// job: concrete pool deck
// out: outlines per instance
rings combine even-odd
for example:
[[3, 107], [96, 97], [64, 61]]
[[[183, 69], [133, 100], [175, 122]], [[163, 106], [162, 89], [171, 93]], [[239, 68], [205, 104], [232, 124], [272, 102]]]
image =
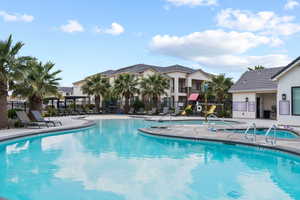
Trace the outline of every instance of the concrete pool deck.
[[[146, 134], [155, 136], [174, 137], [185, 139], [212, 141], [235, 144], [241, 144], [275, 149], [284, 151], [295, 154], [300, 155], [300, 138], [294, 139], [277, 139], [277, 143], [275, 146], [265, 143], [265, 137], [258, 135], [255, 143], [246, 140], [243, 134], [234, 133], [230, 133], [222, 131], [212, 132], [208, 131], [208, 127], [204, 125], [169, 125], [167, 129], [163, 129], [155, 128], [157, 129], [146, 128], [139, 130]], [[73, 116], [50, 118], [50, 120], [59, 120], [62, 122], [62, 126], [46, 128], [24, 128], [0, 130], [0, 142], [1, 142], [18, 138], [48, 133], [53, 132], [57, 132], [88, 127], [95, 125], [95, 120], [106, 119], [143, 119], [156, 121], [163, 120], [169, 121], [170, 119], [175, 121], [190, 120], [203, 120], [203, 117], [174, 117], [164, 116], [166, 117], [157, 116], [137, 115], [139, 116], [127, 115], [91, 115]], [[258, 128], [268, 128], [277, 122], [273, 120], [258, 120], [236, 119], [230, 119], [223, 119], [226, 121], [237, 121], [240, 123], [233, 126], [228, 126], [229, 128], [240, 129], [245, 129], [251, 124], [255, 122]], [[294, 127], [293, 131], [300, 135], [300, 127]], [[222, 124], [220, 128], [225, 127]]]
[[[261, 147], [276, 150], [278, 150], [298, 155], [300, 156], [300, 137], [296, 138], [291, 139], [281, 138], [276, 138], [276, 144], [274, 145], [266, 142], [265, 136], [261, 135], [256, 135], [255, 142], [251, 136], [251, 139], [247, 139], [244, 133], [233, 133], [227, 132], [223, 129], [247, 129], [252, 123], [256, 123], [257, 128], [268, 128], [276, 123], [276, 121], [268, 120], [241, 120], [229, 119], [232, 121], [237, 121], [241, 122], [240, 124], [228, 125], [212, 125], [217, 131], [210, 131], [209, 129], [211, 125], [164, 125], [156, 127], [145, 128], [139, 129], [142, 134], [150, 136], [169, 138], [173, 138], [193, 140], [200, 140], [205, 141], [220, 142], [228, 144], [239, 144], [243, 145]], [[300, 131], [299, 127], [293, 127], [291, 131], [300, 136]], [[280, 127], [278, 129], [287, 130]]]
[[[62, 122], [62, 126], [50, 127], [49, 128], [45, 127], [37, 128], [39, 127], [18, 128], [5, 129], [1, 130], [0, 131], [0, 142], [16, 139], [18, 138], [31, 136], [36, 135], [49, 133], [53, 132], [57, 132], [75, 129], [85, 128], [86, 127], [92, 126], [96, 123], [93, 121], [84, 119], [82, 116], [70, 116], [66, 117], [59, 117], [49, 118], [49, 120], [58, 120]], [[48, 118], [45, 119], [48, 120]]]

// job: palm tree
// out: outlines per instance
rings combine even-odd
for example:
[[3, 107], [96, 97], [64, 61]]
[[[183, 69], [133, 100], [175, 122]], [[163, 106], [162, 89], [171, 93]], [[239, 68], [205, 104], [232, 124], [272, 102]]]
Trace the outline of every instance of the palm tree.
[[29, 105], [29, 110], [35, 110], [42, 111], [43, 98], [47, 96], [54, 95], [58, 95], [58, 91], [59, 81], [62, 79], [56, 76], [62, 71], [60, 70], [53, 71], [55, 64], [51, 62], [48, 62], [44, 64], [36, 59], [29, 60], [26, 65], [27, 69], [24, 71], [22, 80], [16, 81], [16, 83], [12, 85], [13, 96], [20, 96], [28, 99]]
[[94, 95], [95, 97], [95, 103], [97, 111], [100, 112], [100, 108], [101, 96], [103, 97], [107, 95], [109, 91], [110, 86], [108, 78], [104, 77], [100, 74], [96, 74], [98, 75], [95, 75], [86, 79], [85, 83], [81, 88], [82, 92], [90, 96]]
[[259, 65], [252, 67], [248, 67], [248, 70], [251, 71], [256, 71], [260, 70], [265, 69], [265, 67], [261, 65]]
[[122, 74], [118, 76], [114, 83], [114, 93], [119, 96], [123, 98], [124, 96], [125, 100], [125, 104], [124, 109], [125, 113], [128, 113], [129, 109], [129, 99], [139, 92], [139, 91], [138, 87], [139, 83], [138, 79], [132, 74]]
[[215, 98], [217, 102], [221, 102], [231, 97], [230, 93], [228, 92], [231, 87], [233, 84], [232, 78], [225, 77], [225, 74], [219, 74], [221, 75], [213, 76], [211, 81], [209, 84], [209, 93], [213, 95]]
[[12, 38], [11, 34], [8, 39], [4, 41], [0, 41], [0, 128], [4, 128], [7, 127], [8, 123], [7, 110], [7, 98], [9, 85], [14, 81], [12, 80], [17, 80], [22, 74], [23, 68], [24, 70], [23, 62], [27, 60], [29, 58], [27, 57], [17, 57], [18, 54], [20, 50], [23, 46], [24, 45], [22, 42], [18, 42], [15, 44], [13, 44]]
[[141, 92], [144, 97], [149, 98], [152, 100], [153, 104], [157, 106], [158, 108], [158, 102], [160, 98], [160, 96], [168, 94], [166, 92], [167, 89], [169, 89], [170, 83], [168, 78], [160, 74], [153, 74], [153, 75], [146, 77], [148, 78], [143, 78], [140, 84], [141, 88]]

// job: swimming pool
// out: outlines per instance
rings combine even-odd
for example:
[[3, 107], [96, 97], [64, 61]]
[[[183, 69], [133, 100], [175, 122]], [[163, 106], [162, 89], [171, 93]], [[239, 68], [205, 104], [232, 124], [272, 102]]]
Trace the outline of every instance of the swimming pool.
[[152, 122], [156, 124], [157, 125], [158, 123], [162, 125], [166, 124], [166, 125], [170, 124], [179, 125], [202, 125], [206, 123], [208, 123], [218, 125], [229, 125], [240, 124], [240, 122], [234, 121], [229, 121], [215, 120], [211, 120], [208, 122], [207, 122], [204, 120], [168, 120], [160, 121], [146, 120], [146, 122], [150, 123]]
[[[284, 138], [291, 139], [299, 137], [299, 136], [294, 133], [291, 131], [286, 130], [282, 130], [278, 129], [277, 131], [276, 129], [276, 137], [279, 138]], [[265, 135], [267, 133], [268, 129], [257, 129], [256, 132], [257, 135]], [[246, 130], [244, 129], [231, 129], [233, 130], [228, 130], [229, 132], [240, 133], [245, 133]], [[247, 133], [252, 134], [254, 133], [254, 130], [252, 129]], [[273, 137], [273, 133], [272, 131], [272, 135]]]
[[300, 158], [289, 154], [250, 147], [228, 145], [216, 143], [170, 140], [147, 137], [138, 134], [137, 129], [148, 126], [143, 120], [101, 120], [95, 127], [66, 134], [32, 138], [0, 145], [0, 196], [13, 200], [65, 200], [69, 199], [76, 200], [87, 200], [91, 199], [112, 200], [185, 200], [237, 199], [250, 200], [256, 199], [263, 200], [283, 200], [300, 199], [300, 190], [299, 186], [300, 174]]

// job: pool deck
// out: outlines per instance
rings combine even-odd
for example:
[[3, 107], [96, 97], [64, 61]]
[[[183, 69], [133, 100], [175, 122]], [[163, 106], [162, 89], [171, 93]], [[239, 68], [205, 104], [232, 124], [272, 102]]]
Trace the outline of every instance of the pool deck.
[[[49, 120], [58, 120], [62, 122], [62, 126], [50, 127], [49, 128], [45, 127], [37, 128], [39, 127], [18, 128], [5, 129], [1, 130], [0, 131], [0, 142], [16, 139], [18, 138], [31, 136], [55, 132], [65, 131], [67, 130], [78, 129], [92, 126], [96, 123], [94, 121], [85, 119], [80, 116], [70, 116], [68, 117], [60, 117], [50, 118]], [[49, 119], [47, 117], [46, 119], [47, 121]]]
[[[234, 144], [239, 144], [264, 147], [284, 151], [295, 154], [300, 155], [300, 139], [277, 139], [276, 145], [266, 144], [264, 136], [256, 136], [256, 143], [245, 139], [245, 135], [236, 133], [228, 133], [221, 130], [224, 129], [224, 125], [216, 125], [220, 130], [216, 132], [209, 131], [207, 125], [169, 125], [166, 129], [154, 128], [145, 128], [140, 130], [142, 134], [145, 134], [154, 136], [167, 137], [196, 140], [202, 140], [220, 142]], [[73, 116], [50, 118], [50, 120], [60, 120], [63, 125], [61, 126], [46, 128], [19, 128], [0, 130], [0, 142], [29, 136], [45, 134], [52, 132], [57, 132], [88, 127], [95, 125], [95, 121], [101, 119], [128, 119], [137, 118], [157, 121], [164, 120], [168, 121], [170, 120], [174, 121], [189, 120], [204, 120], [200, 117], [178, 117], [144, 116], [140, 115], [136, 116], [130, 115], [88, 115], [84, 116]], [[271, 120], [258, 120], [236, 119], [223, 119], [226, 121], [237, 121], [240, 123], [233, 126], [228, 126], [225, 128], [243, 129], [247, 128], [251, 123], [255, 122], [258, 128], [268, 128], [272, 125], [278, 122]], [[294, 127], [293, 131], [300, 135], [300, 127]]]
[[[162, 123], [162, 126], [146, 128], [139, 129], [141, 134], [151, 136], [169, 138], [173, 138], [193, 140], [211, 141], [216, 142], [220, 142], [233, 145], [236, 144], [252, 146], [261, 147], [276, 150], [278, 150], [298, 155], [300, 155], [300, 137], [291, 139], [281, 138], [277, 138], [275, 146], [266, 141], [265, 136], [260, 135], [256, 135], [255, 142], [253, 136], [248, 134], [248, 138], [245, 137], [246, 135], [242, 133], [235, 133], [225, 132], [224, 129], [247, 129], [248, 126], [255, 121], [258, 128], [268, 128], [274, 124], [276, 124], [275, 121], [259, 120], [251, 120], [251, 122], [242, 120], [238, 120], [242, 124], [226, 125], [165, 125], [165, 127]], [[298, 135], [300, 135], [300, 128], [293, 128], [293, 132]], [[212, 131], [208, 129], [212, 127], [218, 130]]]

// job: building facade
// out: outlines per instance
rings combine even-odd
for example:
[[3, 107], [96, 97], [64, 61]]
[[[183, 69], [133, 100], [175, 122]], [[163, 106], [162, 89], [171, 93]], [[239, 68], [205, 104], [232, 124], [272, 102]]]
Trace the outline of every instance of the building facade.
[[284, 125], [300, 125], [300, 57], [285, 67], [270, 68], [259, 70], [245, 72], [229, 91], [233, 94], [233, 118], [244, 118], [255, 119], [259, 118], [268, 119], [277, 119], [278, 123]]
[[[154, 66], [152, 65], [140, 64], [126, 67], [116, 70], [110, 70], [100, 73], [104, 76], [108, 77], [111, 85], [113, 86], [115, 79], [121, 74], [128, 73], [133, 74], [139, 79], [145, 78], [156, 73], [162, 74], [168, 78], [170, 82], [170, 88], [166, 92], [167, 95], [160, 98], [170, 97], [172, 106], [184, 105], [187, 101], [188, 97], [193, 93], [200, 93], [202, 81], [209, 81], [212, 75], [203, 71], [200, 69], [197, 70], [179, 65], [176, 65], [165, 67]], [[73, 83], [73, 88], [74, 95], [79, 96], [84, 95], [81, 90], [82, 85], [84, 84], [85, 80], [81, 80]]]

